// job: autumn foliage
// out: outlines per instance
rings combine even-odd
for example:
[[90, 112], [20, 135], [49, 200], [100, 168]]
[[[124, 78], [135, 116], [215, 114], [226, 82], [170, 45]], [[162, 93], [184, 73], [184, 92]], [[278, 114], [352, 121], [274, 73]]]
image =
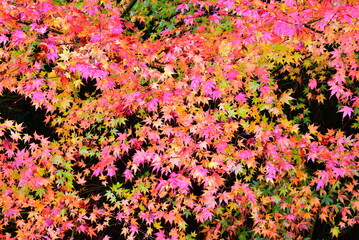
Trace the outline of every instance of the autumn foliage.
[[179, 0], [169, 1], [147, 0], [130, 1], [100, 0], [1, 0], [0, 5], [0, 90], [2, 97], [18, 96], [10, 102], [29, 101], [35, 110], [44, 112], [42, 127], [51, 129], [51, 134], [42, 134], [21, 122], [2, 115], [0, 122], [0, 237], [4, 239], [217, 239], [310, 239], [348, 236], [359, 223], [359, 137], [358, 133], [359, 123], [359, 4], [352, 0], [284, 0], [280, 1], [240, 0]]

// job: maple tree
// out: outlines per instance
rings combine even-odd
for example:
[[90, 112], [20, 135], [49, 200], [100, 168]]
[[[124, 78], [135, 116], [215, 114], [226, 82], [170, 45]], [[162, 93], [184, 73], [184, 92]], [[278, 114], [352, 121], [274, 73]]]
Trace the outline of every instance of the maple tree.
[[34, 109], [44, 113], [43, 125], [35, 129], [22, 118], [13, 118], [3, 110], [0, 128], [0, 237], [7, 239], [55, 239], [59, 238], [128, 239], [314, 239], [320, 224], [328, 230], [326, 237], [339, 237], [357, 226], [359, 219], [358, 180], [359, 134], [358, 62], [359, 54], [359, 6], [356, 1], [344, 0], [315, 1], [311, 0], [256, 1], [248, 0], [176, 0], [172, 1], [138, 0], [117, 1], [109, 0], [2, 0], [0, 11], [0, 90], [4, 103], [29, 101]]

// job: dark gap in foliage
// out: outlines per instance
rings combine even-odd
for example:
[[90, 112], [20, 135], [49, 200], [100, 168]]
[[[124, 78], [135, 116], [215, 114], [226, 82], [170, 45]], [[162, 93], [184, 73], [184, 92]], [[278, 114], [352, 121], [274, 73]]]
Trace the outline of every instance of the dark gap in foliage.
[[[138, 115], [134, 113], [135, 114], [131, 114], [127, 116], [126, 117], [127, 121], [124, 127], [123, 125], [119, 130], [122, 132], [126, 131], [126, 129], [132, 128], [133, 132], [134, 130], [134, 126], [137, 124], [142, 122], [143, 120], [142, 118], [138, 117]], [[134, 135], [134, 132], [133, 133]]]
[[76, 232], [76, 230], [69, 230], [65, 235], [64, 239], [70, 239], [83, 240], [87, 240], [88, 238], [89, 237], [85, 234]]
[[309, 174], [313, 175], [316, 171], [321, 170], [325, 170], [326, 168], [326, 166], [324, 162], [321, 162], [308, 160], [306, 161], [305, 162], [306, 170], [307, 170]]
[[135, 21], [134, 25], [139, 31], [143, 31], [144, 30], [142, 37], [143, 40], [147, 40], [151, 35], [151, 33], [154, 33], [157, 26], [156, 24], [157, 20], [156, 19], [152, 19], [149, 23], [142, 22], [138, 20]]
[[[10, 45], [10, 41], [2, 41], [0, 44], [0, 48], [8, 47]], [[7, 37], [7, 38], [11, 38], [11, 34], [7, 33], [3, 35]]]
[[191, 180], [191, 185], [192, 191], [195, 196], [201, 196], [204, 192], [204, 184], [200, 184], [195, 181]]
[[236, 174], [233, 172], [229, 174], [225, 177], [224, 185], [225, 189], [225, 190], [230, 191], [231, 191], [231, 189], [237, 179], [238, 179]]
[[94, 180], [94, 178], [90, 180], [89, 179], [85, 179], [87, 180], [85, 184], [81, 186], [78, 186], [78, 184], [74, 183], [74, 188], [77, 189], [80, 197], [85, 199], [89, 199], [92, 197], [90, 196], [103, 195], [108, 189], [109, 191], [109, 186], [104, 186], [100, 181], [96, 180]]
[[186, 229], [186, 235], [190, 235], [192, 233], [197, 233], [196, 239], [205, 239], [205, 237], [203, 233], [200, 232], [204, 229], [200, 226], [202, 225], [195, 219], [195, 214], [193, 213], [190, 214], [187, 214], [184, 219], [187, 224]]
[[123, 174], [126, 169], [127, 165], [127, 161], [128, 162], [131, 160], [134, 153], [134, 150], [132, 149], [130, 149], [128, 154], [120, 156], [122, 157], [118, 159], [117, 159], [115, 163], [115, 167], [117, 168], [116, 173], [116, 178], [119, 179], [125, 180]]
[[257, 178], [264, 174], [260, 169], [261, 166], [265, 166], [266, 162], [266, 160], [269, 158], [265, 156], [262, 157], [257, 157], [256, 160], [256, 168], [249, 168], [246, 175], [251, 175], [252, 177], [252, 179], [259, 179]]
[[91, 97], [95, 97], [99, 95], [100, 93], [100, 92], [96, 87], [96, 83], [98, 82], [94, 79], [86, 79], [88, 80], [83, 80], [83, 85], [80, 87], [78, 95], [81, 100], [85, 100]]
[[[78, 189], [79, 193], [79, 197], [80, 196], [85, 199], [98, 194], [103, 195], [106, 191], [110, 189], [111, 185], [104, 186], [97, 176], [86, 177], [86, 183], [82, 185], [81, 185], [75, 181], [73, 182], [74, 188], [74, 189]], [[84, 159], [84, 161], [88, 167], [86, 168], [90, 168], [95, 165], [98, 161], [98, 159], [94, 157], [88, 157]], [[74, 163], [72, 167], [74, 172], [79, 172], [83, 171], [83, 168], [81, 168], [75, 164]]]
[[311, 240], [317, 240], [328, 239], [332, 239], [330, 232], [331, 226], [327, 223], [321, 221], [317, 219], [314, 224], [312, 229], [313, 235], [311, 236]]
[[221, 9], [217, 6], [213, 5], [209, 6], [203, 7], [202, 6], [201, 11], [205, 12], [205, 14], [209, 16], [210, 15], [218, 14], [218, 11]]
[[32, 134], [36, 132], [37, 134], [42, 135], [51, 139], [57, 139], [58, 137], [53, 128], [43, 122], [45, 121], [46, 111], [42, 109], [36, 109], [31, 103], [30, 99], [23, 96], [19, 94], [5, 90], [0, 97], [0, 116], [4, 119], [14, 120], [18, 123], [23, 123], [23, 132], [25, 133]]
[[137, 20], [134, 22], [134, 25], [137, 29], [141, 31], [142, 30], [146, 27], [146, 26], [145, 22]]
[[345, 135], [349, 135], [354, 134], [359, 132], [351, 127], [353, 123], [355, 123], [354, 119], [349, 119], [348, 115], [343, 119], [343, 113], [338, 111], [341, 107], [338, 108], [338, 100], [333, 96], [331, 98], [328, 92], [326, 95], [327, 100], [326, 100], [325, 104], [321, 104], [316, 101], [311, 101], [308, 108], [310, 112], [309, 115], [312, 123], [319, 126], [318, 130], [322, 132], [322, 133], [326, 133], [329, 129], [339, 130], [344, 131]]
[[[18, 231], [17, 225], [17, 221], [16, 221], [13, 219], [11, 219], [7, 224], [2, 226], [4, 228], [2, 228], [0, 233], [10, 233], [10, 235], [14, 240], [14, 238], [16, 235], [17, 229]], [[20, 211], [21, 217], [21, 219], [25, 220], [27, 219], [29, 214], [28, 213], [30, 210], [30, 208], [25, 208]], [[1, 213], [0, 216], [1, 217], [3, 217]], [[5, 238], [0, 238], [3, 239]], [[6, 239], [8, 239], [7, 237]]]
[[[0, 231], [3, 233], [10, 233], [12, 239], [16, 239], [14, 238], [16, 235], [18, 230], [17, 225], [15, 221], [16, 220], [13, 220], [9, 221], [7, 225], [3, 227], [4, 228]], [[1, 218], [1, 214], [0, 216]]]
[[337, 107], [338, 101], [337, 103], [336, 99], [330, 98], [332, 99], [327, 100], [325, 105], [312, 101], [308, 108], [310, 111], [309, 115], [312, 123], [316, 124], [314, 125], [319, 125], [319, 130], [323, 132], [324, 133], [329, 129], [336, 129], [341, 128], [342, 124], [341, 115], [336, 113], [338, 111]]
[[127, 163], [132, 160], [132, 158], [136, 151], [132, 148], [131, 147], [127, 154], [121, 156], [121, 158], [116, 160], [115, 165], [118, 169], [117, 172], [121, 173], [122, 175], [123, 171], [125, 171], [127, 167]]
[[105, 228], [102, 234], [103, 236], [99, 239], [103, 239], [104, 236], [107, 235], [113, 239], [124, 240], [126, 239], [121, 233], [122, 230], [118, 220], [114, 218], [111, 218], [110, 223], [109, 222], [110, 227]]
[[[286, 71], [280, 74], [277, 70], [274, 74], [281, 92], [284, 92], [291, 89], [293, 92], [292, 96], [295, 100], [294, 104], [301, 104], [308, 107], [305, 109], [291, 110], [289, 105], [284, 105], [284, 112], [291, 118], [301, 122], [300, 126], [300, 130], [305, 133], [308, 129], [305, 125], [314, 124], [319, 126], [318, 130], [323, 133], [327, 132], [328, 129], [340, 129], [348, 135], [356, 133], [358, 132], [351, 128], [351, 126], [355, 121], [347, 117], [342, 120], [342, 113], [337, 113], [338, 109], [338, 101], [335, 96], [330, 96], [330, 91], [327, 90], [328, 86], [323, 83], [324, 81], [318, 81], [317, 89], [323, 89], [319, 93], [314, 90], [310, 90], [308, 86], [308, 82], [311, 77], [306, 73], [311, 69], [306, 69], [302, 68], [299, 73], [302, 83], [285, 78], [290, 74]], [[307, 94], [312, 93], [314, 96], [321, 93], [325, 98], [325, 104], [320, 103], [314, 99], [308, 99]], [[335, 73], [335, 69], [325, 68], [325, 79], [329, 80]], [[324, 76], [319, 75], [314, 78], [318, 79]], [[328, 46], [328, 49], [334, 49], [333, 46]], [[278, 68], [281, 69], [280, 65]]]
[[340, 234], [339, 232], [338, 240], [348, 240], [359, 239], [359, 226], [357, 223], [355, 226], [349, 227], [345, 229], [341, 230]]
[[43, 70], [46, 72], [52, 72], [52, 71], [55, 66], [55, 64], [51, 62], [43, 62]]
[[89, 238], [89, 236], [88, 235], [80, 232], [76, 231], [76, 227], [72, 229], [67, 231], [64, 238], [62, 239], [73, 239], [80, 240], [97, 239], [102, 239], [100, 238], [95, 237]]
[[325, 49], [329, 52], [331, 52], [339, 48], [340, 46], [340, 44], [338, 43], [334, 43], [330, 44], [326, 44], [324, 45]]
[[151, 37], [151, 34], [156, 32], [156, 27], [157, 29], [158, 25], [159, 24], [155, 23], [159, 21], [156, 19], [152, 19], [148, 25], [148, 26], [144, 32], [143, 37], [142, 35], [143, 40], [146, 40]]
[[260, 0], [264, 3], [269, 4], [277, 2], [279, 2], [279, 3], [283, 1], [281, 0]]
[[242, 127], [239, 127], [236, 132], [234, 132], [232, 136], [233, 136], [230, 142], [228, 143], [231, 144], [236, 145], [238, 141], [243, 140], [246, 145], [249, 146], [255, 142], [255, 134], [246, 132]]
[[209, 146], [208, 144], [206, 151], [207, 149], [207, 152], [216, 153], [217, 152], [217, 148], [216, 147], [212, 142]]
[[208, 104], [198, 105], [196, 104], [195, 106], [199, 108], [203, 108], [202, 109], [204, 112], [215, 109], [219, 109], [219, 104], [220, 106], [221, 100], [219, 99], [210, 99], [208, 102]]

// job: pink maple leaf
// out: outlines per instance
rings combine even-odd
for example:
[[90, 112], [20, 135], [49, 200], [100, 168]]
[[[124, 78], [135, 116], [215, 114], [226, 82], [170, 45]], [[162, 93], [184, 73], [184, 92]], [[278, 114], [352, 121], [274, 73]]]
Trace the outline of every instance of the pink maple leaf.
[[134, 155], [133, 158], [133, 160], [136, 165], [140, 165], [151, 160], [153, 154], [145, 151], [141, 149], [142, 150], [137, 151]]
[[292, 26], [292, 25], [285, 22], [278, 22], [275, 26], [274, 33], [275, 33], [280, 36], [293, 36], [295, 34], [296, 30], [296, 28]]
[[214, 215], [213, 213], [206, 208], [203, 208], [201, 212], [196, 216], [196, 218], [198, 221], [203, 223], [204, 222], [207, 220], [211, 219]]
[[188, 11], [189, 10], [189, 6], [185, 3], [180, 4], [177, 8], [177, 10], [181, 10], [181, 13], [184, 14], [184, 11], [187, 10]]
[[156, 240], [165, 240], [166, 238], [165, 233], [164, 235], [164, 230], [159, 230], [156, 234], [155, 232]]
[[7, 217], [12, 216], [16, 215], [14, 216], [20, 215], [20, 209], [15, 208], [11, 208], [9, 209], [4, 212], [4, 216]]
[[311, 90], [312, 90], [316, 89], [317, 85], [317, 83], [316, 79], [311, 79], [310, 78], [309, 83], [308, 85]]
[[113, 176], [117, 175], [116, 174], [116, 172], [117, 168], [113, 166], [110, 166], [106, 168], [106, 169], [108, 173], [107, 175], [112, 177]]
[[130, 224], [130, 232], [133, 233], [137, 233], [139, 229], [140, 228], [136, 225], [132, 224], [131, 226]]
[[330, 178], [329, 173], [323, 170], [318, 173], [318, 178], [315, 179], [315, 181], [317, 184], [316, 190], [319, 190], [320, 188], [324, 189], [325, 185], [326, 185]]
[[341, 110], [337, 111], [339, 112], [343, 112], [343, 118], [347, 116], [350, 118], [352, 115], [352, 114], [354, 111], [353, 109], [347, 106], [343, 106]]
[[156, 110], [158, 106], [158, 101], [155, 99], [153, 99], [147, 103], [147, 107], [150, 112], [155, 111], [156, 111]]
[[95, 169], [93, 173], [94, 176], [98, 176], [103, 172], [103, 168], [98, 167], [98, 168]]
[[233, 69], [229, 71], [226, 75], [226, 76], [228, 80], [232, 80], [236, 78], [239, 74], [236, 70]]
[[40, 12], [47, 13], [47, 12], [52, 10], [53, 6], [53, 5], [47, 2], [43, 2], [45, 3], [41, 3], [36, 6], [40, 7], [38, 8]]
[[218, 26], [220, 24], [219, 21], [221, 18], [218, 14], [214, 14], [210, 16], [209, 17], [210, 23], [214, 23], [213, 22], [217, 24]]
[[202, 82], [202, 78], [201, 77], [197, 75], [193, 75], [191, 78], [191, 82], [190, 87], [191, 89], [196, 91], [199, 87]]
[[19, 44], [23, 43], [26, 38], [27, 38], [27, 36], [23, 31], [19, 30], [18, 30], [16, 31], [14, 32], [16, 33], [13, 33], [12, 37], [11, 37], [13, 41], [15, 44]]
[[211, 95], [213, 90], [214, 88], [215, 90], [215, 86], [213, 81], [211, 80], [204, 82], [203, 85], [203, 90], [204, 94], [209, 95]]
[[219, 91], [221, 90], [215, 89], [216, 90], [212, 91], [211, 96], [213, 99], [220, 99], [223, 93], [224, 92]]
[[266, 170], [267, 170], [266, 174], [268, 179], [270, 180], [274, 180], [272, 179], [276, 178], [277, 173], [277, 169], [278, 170], [276, 166], [274, 166], [272, 162], [269, 162]]
[[238, 101], [236, 102], [246, 102], [246, 98], [247, 98], [246, 94], [242, 93], [240, 93], [234, 98]]
[[42, 103], [45, 99], [44, 94], [41, 92], [36, 92], [32, 93], [33, 100], [39, 103]]
[[129, 181], [127, 180], [131, 181], [133, 178], [134, 177], [132, 171], [128, 169], [126, 169], [123, 174], [124, 174], [125, 178], [125, 181]]
[[0, 34], [0, 43], [3, 44], [4, 44], [9, 40], [8, 37], [3, 34]]

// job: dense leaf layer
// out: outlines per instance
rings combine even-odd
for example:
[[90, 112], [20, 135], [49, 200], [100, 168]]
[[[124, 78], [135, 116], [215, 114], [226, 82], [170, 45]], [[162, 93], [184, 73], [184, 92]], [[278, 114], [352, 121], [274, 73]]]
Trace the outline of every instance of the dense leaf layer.
[[[55, 132], [47, 138], [33, 131], [24, 131], [19, 119], [10, 120], [2, 119], [0, 126], [0, 211], [0, 232], [2, 237], [18, 239], [99, 238], [212, 239], [293, 239], [337, 237], [357, 225], [359, 205], [357, 188], [359, 145], [357, 130], [359, 126], [358, 73], [359, 5], [354, 1], [255, 1], [239, 0], [197, 1], [158, 1], [66, 0], [13, 1], [3, 0], [0, 9], [0, 89], [4, 98], [15, 95], [31, 101], [31, 105], [45, 113], [44, 123]], [[320, 222], [330, 229], [320, 237], [315, 231]], [[3, 118], [11, 118], [11, 114], [4, 114]]]

